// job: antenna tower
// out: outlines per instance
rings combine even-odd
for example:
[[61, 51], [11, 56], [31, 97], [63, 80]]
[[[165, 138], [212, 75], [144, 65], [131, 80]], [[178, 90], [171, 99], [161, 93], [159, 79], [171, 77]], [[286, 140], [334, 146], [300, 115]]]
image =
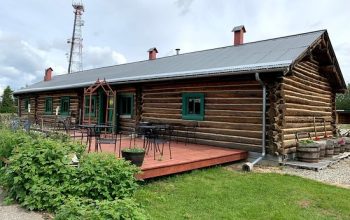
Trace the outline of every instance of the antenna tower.
[[69, 62], [68, 67], [68, 74], [72, 73], [73, 72], [82, 71], [83, 69], [82, 56], [82, 46], [83, 48], [82, 41], [83, 41], [82, 34], [82, 26], [84, 26], [84, 22], [81, 17], [84, 11], [84, 5], [83, 5], [81, 0], [73, 0], [72, 2], [72, 6], [74, 9], [74, 22], [73, 29], [72, 38], [67, 40], [67, 43], [70, 44]]

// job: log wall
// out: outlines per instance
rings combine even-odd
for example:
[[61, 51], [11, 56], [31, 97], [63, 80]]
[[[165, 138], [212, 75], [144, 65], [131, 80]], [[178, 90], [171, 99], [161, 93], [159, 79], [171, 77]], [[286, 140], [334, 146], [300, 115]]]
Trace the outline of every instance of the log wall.
[[282, 101], [278, 103], [278, 108], [281, 109], [283, 120], [280, 126], [281, 137], [279, 140], [281, 143], [285, 153], [296, 152], [295, 132], [310, 132], [312, 137], [325, 137], [324, 127], [321, 119], [316, 119], [316, 132], [315, 134], [314, 121], [314, 117], [325, 119], [326, 135], [328, 136], [332, 135], [335, 131], [336, 118], [335, 115], [335, 94], [333, 91], [328, 79], [319, 72], [319, 67], [318, 63], [309, 61], [304, 61], [298, 63], [293, 69], [291, 75], [283, 78], [281, 85], [280, 94], [282, 94]]
[[[70, 90], [72, 91], [49, 92], [44, 92], [37, 94], [26, 95], [20, 96], [20, 110], [22, 119], [27, 117], [27, 110], [25, 110], [25, 99], [28, 98], [30, 99], [31, 110], [30, 117], [32, 121], [36, 121], [39, 122], [42, 118], [44, 121], [44, 123], [51, 123], [55, 121], [56, 117], [55, 113], [56, 107], [61, 105], [61, 97], [66, 96], [70, 97], [70, 115], [73, 121], [77, 121], [79, 116], [79, 107], [80, 103], [77, 91]], [[53, 110], [51, 114], [45, 113], [45, 98], [52, 97], [53, 106]]]
[[[166, 123], [176, 125], [176, 129], [175, 134], [184, 142], [186, 135], [186, 131], [193, 126], [197, 126], [195, 136], [190, 135], [189, 139], [198, 143], [204, 144], [256, 151], [261, 151], [261, 133], [262, 127], [261, 123], [262, 105], [262, 91], [261, 87], [256, 81], [252, 80], [238, 81], [233, 79], [223, 82], [210, 82], [202, 80], [200, 82], [167, 83], [146, 85], [142, 87], [142, 111], [141, 120], [157, 123]], [[182, 119], [182, 93], [204, 93], [205, 112], [203, 121], [194, 121]]]

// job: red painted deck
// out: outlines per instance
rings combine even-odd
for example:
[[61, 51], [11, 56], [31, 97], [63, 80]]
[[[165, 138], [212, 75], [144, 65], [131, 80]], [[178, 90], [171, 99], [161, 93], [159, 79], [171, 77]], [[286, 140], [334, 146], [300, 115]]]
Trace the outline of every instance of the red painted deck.
[[[195, 144], [186, 144], [182, 142], [171, 142], [172, 159], [171, 160], [167, 143], [164, 147], [164, 153], [162, 157], [158, 151], [156, 154], [156, 159], [154, 159], [153, 150], [152, 150], [146, 155], [141, 169], [142, 173], [138, 175], [138, 179], [145, 179], [179, 173], [220, 164], [242, 160], [247, 158], [248, 154], [246, 151], [224, 148]], [[109, 152], [113, 153], [114, 149], [114, 145], [109, 145], [105, 144], [101, 146], [103, 152]], [[130, 139], [126, 136], [122, 138], [121, 144], [122, 148], [128, 148], [130, 144]], [[142, 147], [143, 143], [142, 139], [136, 139], [136, 146]], [[93, 144], [91, 148], [95, 148]], [[119, 147], [119, 141], [117, 146]]]

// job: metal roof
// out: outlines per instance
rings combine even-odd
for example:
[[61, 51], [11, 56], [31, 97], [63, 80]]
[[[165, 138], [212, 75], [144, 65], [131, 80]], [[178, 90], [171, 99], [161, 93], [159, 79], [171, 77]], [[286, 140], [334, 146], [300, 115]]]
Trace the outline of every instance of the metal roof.
[[165, 57], [155, 59], [93, 69], [68, 74], [53, 76], [51, 81], [42, 81], [31, 85], [23, 89], [16, 91], [15, 94], [44, 91], [84, 87], [88, 86], [95, 82], [97, 78], [103, 79], [112, 84], [147, 81], [154, 80], [162, 80], [178, 78], [186, 78], [204, 76], [214, 76], [222, 74], [240, 74], [244, 72], [258, 72], [281, 71], [285, 70], [301, 55], [305, 52], [307, 48], [323, 34], [325, 30], [318, 31], [254, 42], [244, 44], [236, 46], [229, 46], [207, 50], [200, 51]]

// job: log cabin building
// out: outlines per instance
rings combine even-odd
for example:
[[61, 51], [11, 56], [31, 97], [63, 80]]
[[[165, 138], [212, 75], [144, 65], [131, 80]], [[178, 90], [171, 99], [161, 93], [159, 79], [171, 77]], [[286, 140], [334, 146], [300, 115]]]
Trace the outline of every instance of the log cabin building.
[[[273, 155], [289, 154], [296, 151], [295, 132], [311, 132], [312, 136], [332, 136], [336, 131], [335, 94], [345, 92], [346, 86], [327, 32], [322, 30], [248, 43], [243, 42], [245, 30], [244, 25], [233, 28], [234, 35], [233, 45], [224, 47], [157, 58], [157, 48], [150, 48], [148, 60], [87, 70], [69, 74], [52, 76], [52, 68], [46, 69], [44, 80], [17, 91], [15, 95], [18, 99], [19, 115], [23, 117], [29, 116], [34, 119], [43, 118], [47, 120], [56, 118], [55, 111], [59, 106], [58, 115], [69, 116], [75, 123], [112, 123], [118, 125], [118, 129], [125, 131], [131, 130], [141, 121], [178, 125], [176, 135], [181, 139], [185, 135], [185, 126], [195, 126], [195, 138], [197, 143], [261, 152], [262, 143], [266, 144], [267, 152]], [[108, 94], [101, 87], [86, 95], [87, 88], [95, 83], [103, 85], [103, 78], [115, 93], [115, 99], [111, 100]], [[32, 108], [28, 114], [28, 103]]]

